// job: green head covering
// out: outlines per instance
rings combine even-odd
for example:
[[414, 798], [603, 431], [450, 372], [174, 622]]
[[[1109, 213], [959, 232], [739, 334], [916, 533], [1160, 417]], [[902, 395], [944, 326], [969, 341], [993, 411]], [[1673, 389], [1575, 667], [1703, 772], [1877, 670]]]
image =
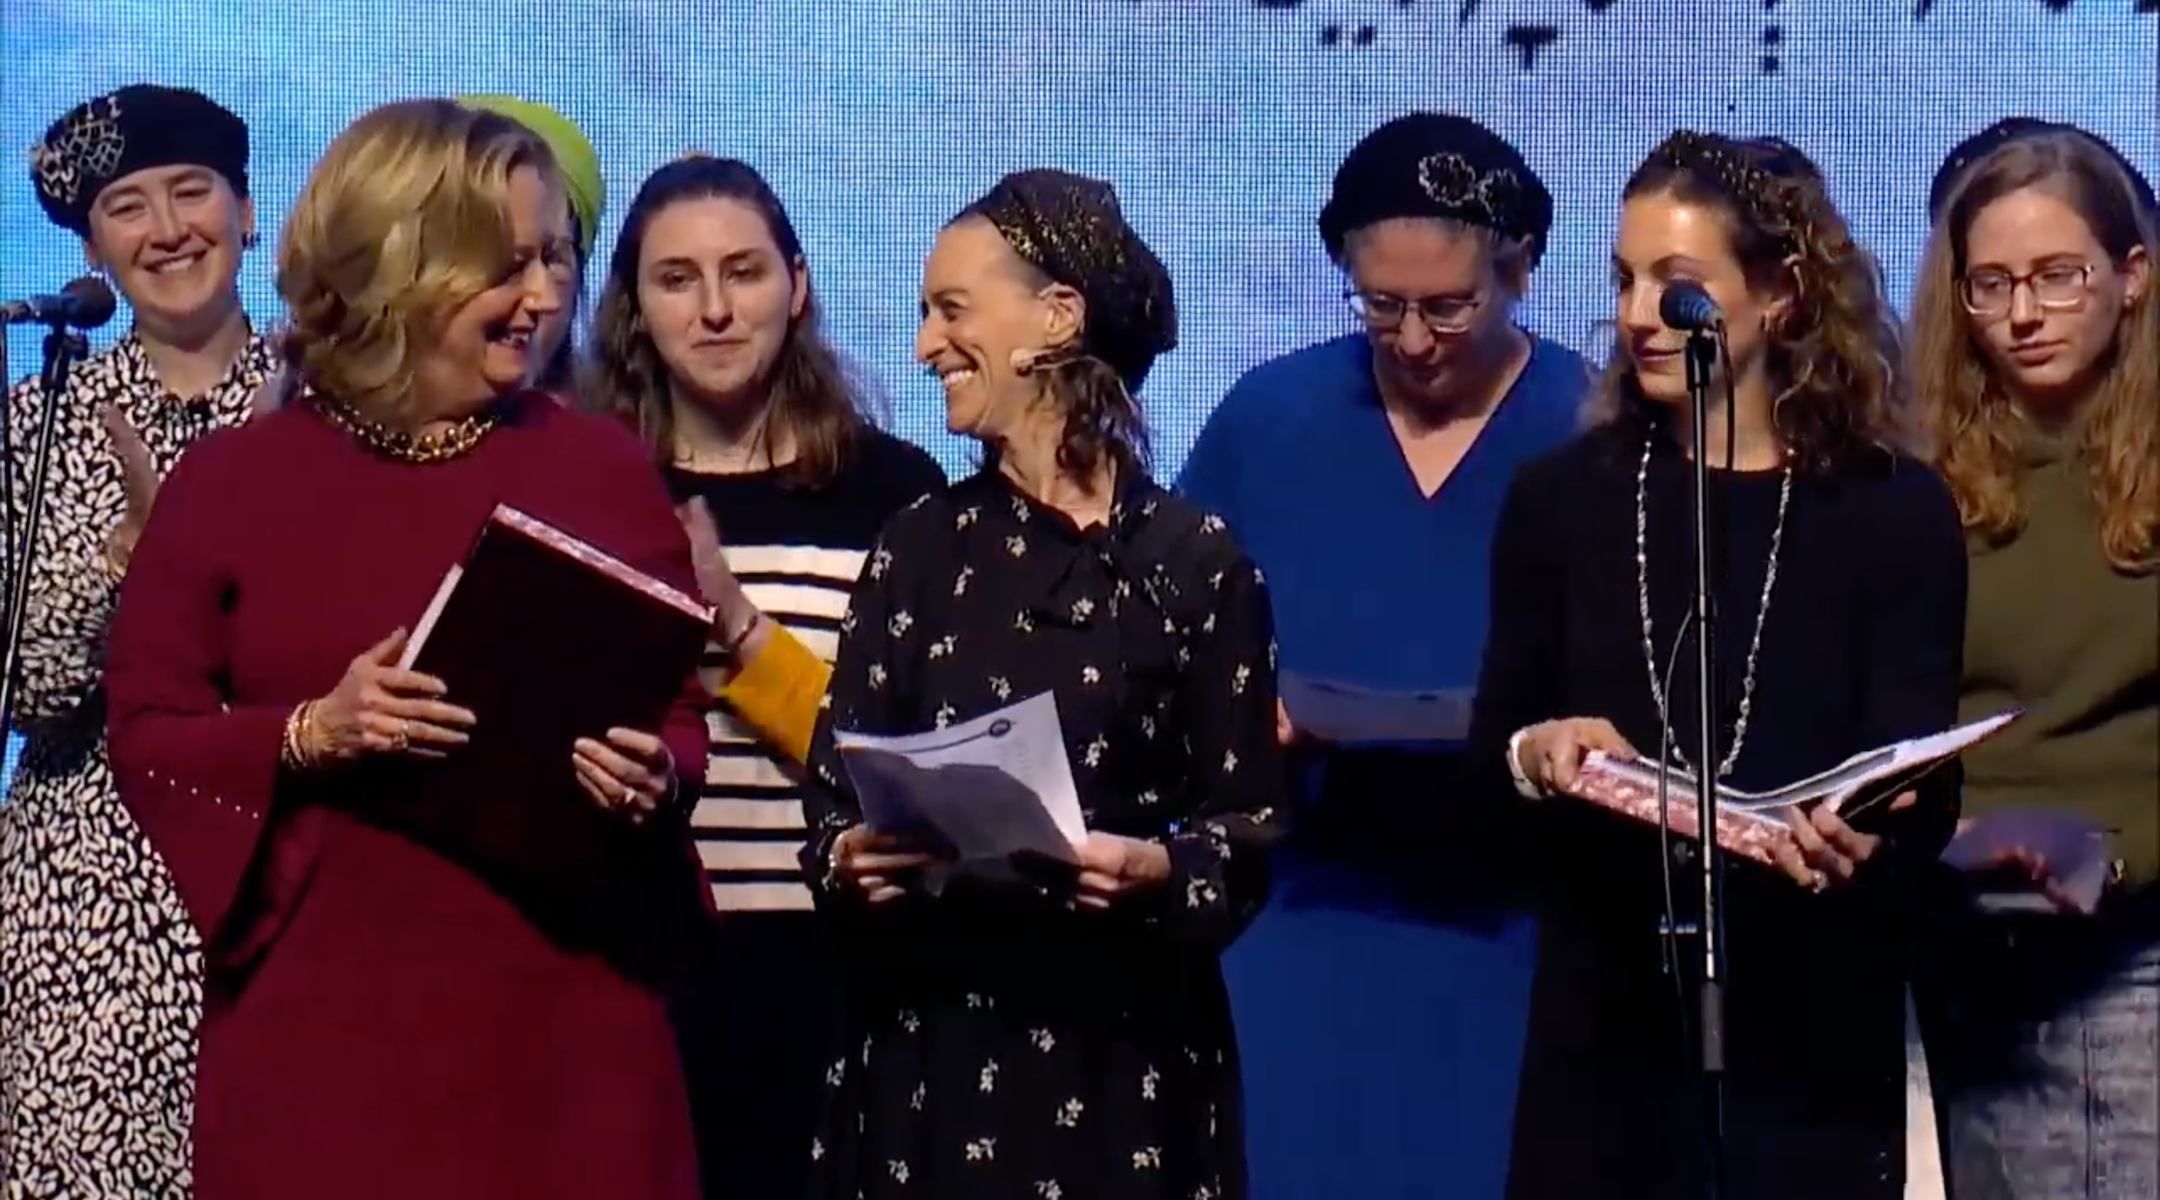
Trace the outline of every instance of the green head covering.
[[501, 94], [477, 94], [457, 97], [458, 103], [510, 118], [527, 127], [549, 146], [567, 186], [569, 201], [578, 225], [580, 259], [589, 259], [597, 234], [598, 223], [605, 209], [605, 187], [598, 156], [582, 131], [564, 115], [548, 105]]

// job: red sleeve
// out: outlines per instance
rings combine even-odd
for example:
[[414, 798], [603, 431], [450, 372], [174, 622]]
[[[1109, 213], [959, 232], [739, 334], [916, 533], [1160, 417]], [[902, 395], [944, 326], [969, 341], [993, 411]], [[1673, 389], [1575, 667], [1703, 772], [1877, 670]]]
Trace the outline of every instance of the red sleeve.
[[[134, 554], [111, 627], [105, 670], [110, 754], [122, 800], [171, 870], [184, 903], [216, 962], [261, 948], [287, 915], [313, 853], [264, 855], [266, 829], [272, 825], [283, 729], [289, 710], [280, 706], [228, 706], [223, 685], [232, 575], [225, 536], [235, 525], [219, 520], [221, 486], [234, 477], [211, 445], [191, 450], [160, 489], [158, 503]], [[313, 831], [288, 826], [280, 835]], [[304, 835], [291, 849], [313, 843]]]

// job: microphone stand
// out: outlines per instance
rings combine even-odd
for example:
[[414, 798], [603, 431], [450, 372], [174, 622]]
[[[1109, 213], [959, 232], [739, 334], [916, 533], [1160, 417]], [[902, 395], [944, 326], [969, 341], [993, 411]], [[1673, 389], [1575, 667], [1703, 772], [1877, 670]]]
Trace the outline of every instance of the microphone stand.
[[1699, 927], [1704, 955], [1699, 993], [1700, 1046], [1705, 1130], [1706, 1195], [1712, 1200], [1720, 1200], [1724, 1190], [1725, 1143], [1724, 1112], [1725, 1071], [1722, 902], [1724, 856], [1716, 837], [1718, 747], [1715, 720], [1715, 625], [1711, 570], [1712, 497], [1705, 436], [1709, 418], [1709, 394], [1723, 336], [1723, 325], [1689, 331], [1685, 359], [1686, 382], [1690, 397], [1693, 440], [1695, 562], [1694, 619], [1697, 639], [1696, 668], [1698, 739], [1692, 750], [1696, 764], [1698, 827], [1703, 869], [1703, 905]]
[[[43, 362], [40, 378], [41, 407], [27, 496], [18, 538], [9, 549], [13, 571], [7, 610], [5, 665], [0, 671], [0, 736], [13, 731], [32, 560], [41, 519], [54, 435], [61, 400], [72, 365], [88, 356], [88, 339], [62, 322], [50, 323], [43, 344]], [[12, 486], [4, 500], [10, 517], [8, 533], [15, 534]], [[7, 467], [12, 474], [12, 456]]]

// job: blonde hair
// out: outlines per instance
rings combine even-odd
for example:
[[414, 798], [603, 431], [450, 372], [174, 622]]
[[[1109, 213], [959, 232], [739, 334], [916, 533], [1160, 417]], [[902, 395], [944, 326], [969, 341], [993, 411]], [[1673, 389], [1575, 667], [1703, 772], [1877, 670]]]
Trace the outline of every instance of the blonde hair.
[[[2160, 238], [2132, 182], [2106, 150], [2076, 131], [2054, 131], [2017, 137], [1965, 168], [1930, 237], [1914, 296], [1913, 371], [1918, 399], [1929, 428], [1935, 464], [1950, 486], [1966, 529], [1993, 543], [2015, 537], [2026, 515], [2019, 491], [2019, 446], [2029, 435], [2028, 418], [1982, 358], [1959, 293], [1969, 232], [1976, 216], [1992, 202], [2026, 188], [2040, 189], [2080, 214], [2109, 258], [2119, 267], [2142, 245], [2153, 270], [2160, 271]], [[2148, 292], [2126, 304], [2116, 333], [2111, 361], [2080, 416], [2078, 455], [2088, 469], [2090, 493], [2100, 515], [2098, 537], [2109, 564], [2123, 573], [2143, 573], [2160, 564], [2160, 303]]]
[[283, 228], [277, 259], [276, 285], [290, 312], [282, 354], [296, 380], [377, 419], [408, 410], [419, 347], [432, 330], [465, 303], [500, 284], [515, 255], [508, 205], [509, 180], [517, 169], [535, 167], [559, 195], [563, 187], [553, 158], [543, 139], [509, 118], [437, 98], [390, 103], [364, 114], [338, 135], [314, 167]]

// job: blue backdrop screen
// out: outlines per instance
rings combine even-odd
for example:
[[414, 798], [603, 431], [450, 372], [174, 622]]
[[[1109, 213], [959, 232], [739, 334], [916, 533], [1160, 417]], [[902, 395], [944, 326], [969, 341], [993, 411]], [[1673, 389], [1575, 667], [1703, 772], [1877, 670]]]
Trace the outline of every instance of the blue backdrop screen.
[[[1935, 164], [1961, 136], [2011, 111], [2073, 121], [2107, 135], [2148, 173], [2157, 173], [2157, 0], [985, 0], [965, 4], [910, 0], [235, 0], [0, 0], [0, 144], [20, 152], [63, 110], [92, 95], [140, 79], [198, 87], [243, 114], [254, 132], [253, 190], [264, 230], [274, 230], [319, 150], [354, 115], [391, 97], [506, 91], [553, 103], [585, 127], [605, 165], [611, 204], [600, 244], [644, 174], [687, 148], [741, 156], [764, 170], [793, 212], [837, 341], [887, 387], [894, 429], [960, 469], [971, 452], [944, 432], [936, 391], [909, 360], [920, 259], [938, 224], [1005, 170], [1056, 164], [1115, 180], [1133, 220], [1173, 269], [1184, 343], [1155, 370], [1147, 397], [1162, 474], [1174, 474], [1212, 405], [1238, 374], [1261, 359], [1350, 327], [1312, 225], [1339, 157], [1365, 130], [1411, 107], [1448, 108], [1478, 117], [1518, 143], [1556, 195], [1557, 227], [1522, 318], [1540, 333], [1591, 352], [1594, 323], [1611, 309], [1605, 264], [1620, 183], [1636, 161], [1673, 126], [1781, 134], [1814, 156], [1902, 298], [1924, 233], [1924, 191]], [[22, 165], [0, 180], [0, 294], [50, 291], [83, 268], [81, 245], [45, 223]], [[258, 323], [278, 317], [267, 245], [245, 262], [242, 287]], [[17, 375], [35, 358], [36, 341], [18, 333], [9, 346]]]

